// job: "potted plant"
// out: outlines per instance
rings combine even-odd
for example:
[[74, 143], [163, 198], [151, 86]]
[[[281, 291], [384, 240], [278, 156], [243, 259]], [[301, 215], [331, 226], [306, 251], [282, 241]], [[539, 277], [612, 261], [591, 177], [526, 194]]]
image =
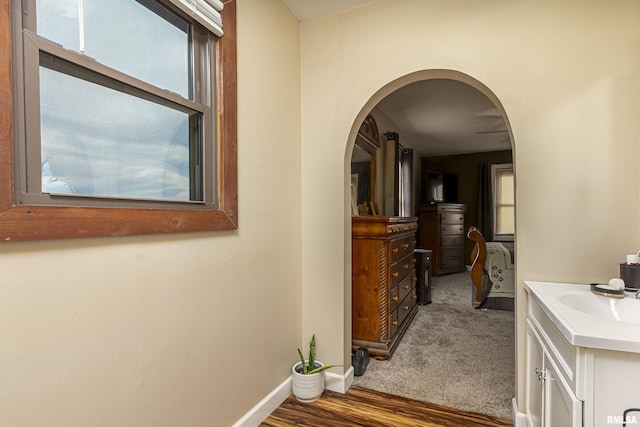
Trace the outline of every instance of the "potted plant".
[[323, 371], [333, 366], [331, 365], [325, 365], [316, 359], [316, 351], [315, 334], [310, 341], [309, 355], [307, 359], [304, 358], [302, 351], [298, 348], [298, 354], [301, 360], [292, 367], [292, 391], [297, 400], [301, 402], [312, 402], [318, 399], [322, 394], [325, 388], [324, 373]]

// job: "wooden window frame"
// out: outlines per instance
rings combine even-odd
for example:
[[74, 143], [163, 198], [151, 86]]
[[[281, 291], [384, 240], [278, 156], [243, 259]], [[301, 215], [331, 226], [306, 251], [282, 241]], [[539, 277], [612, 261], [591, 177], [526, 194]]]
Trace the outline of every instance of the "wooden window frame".
[[217, 107], [218, 130], [217, 155], [218, 162], [217, 169], [218, 209], [214, 210], [65, 206], [48, 206], [19, 204], [15, 196], [14, 175], [16, 170], [14, 162], [14, 105], [12, 79], [12, 49], [11, 0], [0, 0], [0, 241], [5, 242], [89, 237], [116, 236], [226, 230], [238, 229], [237, 168], [237, 61], [236, 38], [236, 0], [226, 0], [222, 14], [224, 25], [224, 35], [220, 39], [218, 52]]
[[494, 227], [492, 240], [497, 241], [514, 241], [515, 229], [513, 233], [498, 233], [497, 229], [498, 229], [499, 216], [498, 211], [501, 206], [513, 206], [515, 209], [515, 203], [512, 205], [504, 203], [498, 203], [498, 194], [497, 190], [498, 186], [498, 171], [503, 170], [509, 170], [513, 173], [513, 163], [506, 163], [504, 164], [496, 164], [492, 165], [491, 170], [492, 192], [492, 211]]

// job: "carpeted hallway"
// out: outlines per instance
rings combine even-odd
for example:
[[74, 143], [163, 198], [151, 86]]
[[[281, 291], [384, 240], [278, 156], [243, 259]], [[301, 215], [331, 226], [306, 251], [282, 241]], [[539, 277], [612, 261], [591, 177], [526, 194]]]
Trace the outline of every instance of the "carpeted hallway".
[[471, 305], [471, 284], [468, 272], [432, 278], [432, 303], [418, 308], [418, 312], [410, 327], [390, 360], [378, 361], [372, 358], [364, 375], [355, 378], [354, 385], [393, 394], [512, 420], [512, 399], [515, 394], [515, 366], [514, 313], [494, 310], [474, 310]]

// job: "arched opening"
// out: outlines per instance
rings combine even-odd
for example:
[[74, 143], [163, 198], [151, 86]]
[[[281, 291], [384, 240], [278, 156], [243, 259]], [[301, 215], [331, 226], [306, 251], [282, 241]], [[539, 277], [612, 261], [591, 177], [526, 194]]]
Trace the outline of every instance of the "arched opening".
[[[476, 202], [469, 203], [469, 185], [463, 186], [467, 190], [455, 192], [466, 194], [446, 195], [439, 194], [430, 201], [427, 195], [434, 192], [425, 185], [429, 172], [447, 173], [432, 166], [439, 165], [446, 169], [463, 158], [470, 162], [480, 159], [500, 159], [496, 163], [511, 164], [512, 182], [515, 182], [515, 154], [512, 131], [505, 110], [496, 95], [481, 82], [465, 74], [450, 70], [427, 70], [402, 77], [386, 85], [377, 92], [362, 109], [353, 125], [345, 157], [346, 178], [344, 182], [350, 182], [350, 163], [358, 129], [365, 117], [374, 117], [379, 119], [377, 124], [381, 134], [402, 144], [402, 149], [415, 151], [413, 179], [414, 183], [412, 193], [413, 201], [409, 210], [411, 216], [417, 216], [422, 204], [433, 202], [454, 202], [467, 201], [463, 205], [473, 212], [464, 222], [465, 230], [471, 225], [478, 225], [477, 215], [478, 207]], [[356, 378], [354, 384], [383, 391], [443, 404], [457, 401], [455, 396], [444, 396], [444, 400], [435, 398], [429, 399], [420, 390], [420, 378], [424, 379], [430, 373], [424, 371], [417, 375], [415, 369], [404, 374], [396, 372], [399, 367], [388, 362], [381, 363], [393, 366], [389, 369], [377, 369], [375, 374], [381, 377], [363, 381], [368, 376], [367, 372], [361, 377]], [[384, 215], [392, 216], [402, 214], [390, 206], [386, 192], [388, 184], [384, 182], [384, 167], [386, 155], [383, 138], [383, 149], [376, 153], [379, 165], [376, 174], [380, 178], [378, 182], [370, 184], [376, 187], [377, 200], [372, 201], [372, 205], [378, 205], [375, 210]], [[427, 111], [422, 123], [415, 124], [416, 113], [409, 110], [416, 104], [406, 105], [402, 99], [408, 94], [414, 96], [430, 96], [435, 89], [443, 92], [434, 96], [438, 102], [446, 101], [440, 109], [432, 108]], [[450, 286], [455, 281], [459, 287], [462, 280], [468, 284], [467, 290], [471, 292], [472, 285], [470, 273], [466, 271], [459, 272], [455, 267], [451, 272], [445, 269], [432, 282], [434, 289]], [[492, 408], [481, 412], [499, 416], [511, 411], [511, 399], [515, 394], [515, 361], [511, 358], [509, 365], [500, 368], [510, 370], [509, 375], [501, 380], [511, 383], [505, 399], [501, 404], [503, 408]], [[467, 350], [465, 354], [459, 354], [448, 363], [458, 365], [481, 365], [474, 368], [477, 372], [481, 370], [491, 370], [484, 358], [478, 356]], [[511, 310], [510, 314], [499, 314], [499, 318], [511, 317], [508, 346], [501, 349], [513, 356], [515, 352], [515, 312]], [[455, 388], [466, 387], [455, 374], [447, 374], [441, 363], [439, 370], [430, 374], [446, 378], [445, 382]], [[465, 95], [459, 99], [446, 99], [447, 92], [455, 98], [465, 90], [467, 94], [474, 93], [480, 103], [471, 107], [476, 108], [475, 113], [470, 109], [464, 108]], [[443, 136], [422, 137], [411, 126], [418, 128], [428, 123], [431, 129], [450, 133]], [[406, 358], [409, 353], [415, 358], [437, 358], [439, 354], [433, 352], [433, 345], [429, 357], [414, 346], [399, 357]], [[475, 243], [465, 237], [463, 245], [464, 265], [470, 264], [469, 258]], [[408, 111], [406, 120], [402, 120], [390, 113], [389, 109], [397, 108], [404, 111]], [[515, 236], [515, 199], [511, 199], [512, 229], [512, 243]], [[410, 325], [397, 347], [402, 349], [402, 342], [407, 339], [416, 339]], [[455, 393], [447, 392], [446, 388], [424, 380], [424, 387], [439, 387], [438, 394]], [[351, 301], [353, 289], [351, 281], [345, 287], [346, 299]], [[449, 327], [460, 329], [465, 329], [469, 324], [459, 321]], [[424, 360], [403, 360], [401, 364], [420, 365]], [[352, 256], [351, 240], [345, 241], [345, 253]], [[504, 229], [489, 232], [490, 240], [504, 233]], [[464, 335], [451, 334], [450, 340], [469, 340]], [[470, 313], [476, 311], [470, 298], [465, 303]], [[384, 381], [393, 376], [388, 373], [394, 371], [400, 382]], [[357, 324], [356, 316], [350, 311], [345, 315]], [[424, 312], [431, 310], [430, 305], [422, 305], [417, 308]], [[458, 405], [453, 407], [475, 410], [466, 403]], [[455, 122], [466, 114], [472, 116], [465, 122]], [[477, 111], [480, 104], [486, 107], [482, 117]], [[348, 186], [344, 200], [351, 200], [351, 192]], [[440, 345], [443, 350], [451, 345], [443, 339]], [[458, 180], [469, 180], [468, 175], [459, 173]], [[359, 211], [347, 203], [351, 208], [347, 216]], [[481, 317], [492, 317], [491, 311], [487, 310]], [[419, 93], [428, 85], [431, 92]], [[470, 169], [467, 164], [461, 164], [461, 170]], [[515, 308], [514, 291], [510, 307]], [[471, 186], [475, 186], [477, 194], [478, 178]], [[463, 394], [469, 395], [471, 390], [464, 390]], [[454, 367], [450, 372], [463, 370]], [[451, 127], [458, 128], [458, 132], [452, 131]], [[482, 382], [481, 378], [477, 377], [475, 382]], [[353, 343], [362, 343], [354, 338]], [[454, 298], [460, 298], [460, 294], [455, 294]], [[511, 187], [512, 197], [516, 194]], [[468, 138], [462, 145], [462, 138]], [[459, 115], [454, 114], [457, 107]], [[515, 271], [512, 280], [515, 282]], [[395, 353], [390, 360], [394, 361]], [[465, 351], [457, 348], [457, 352]], [[391, 292], [389, 298], [394, 298]], [[351, 259], [344, 261], [351, 263]], [[507, 152], [498, 154], [494, 152]]]

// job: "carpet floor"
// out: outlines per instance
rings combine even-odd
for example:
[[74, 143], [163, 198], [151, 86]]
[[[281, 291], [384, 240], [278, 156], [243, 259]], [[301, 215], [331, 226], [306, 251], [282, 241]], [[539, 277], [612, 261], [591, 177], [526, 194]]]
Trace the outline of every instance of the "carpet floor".
[[515, 395], [515, 358], [514, 313], [495, 310], [476, 310], [471, 307], [471, 282], [468, 272], [434, 277], [432, 284], [432, 303], [418, 307], [417, 314], [390, 360], [382, 361], [371, 359], [364, 375], [355, 378], [354, 385], [396, 395], [512, 420], [512, 399]]

